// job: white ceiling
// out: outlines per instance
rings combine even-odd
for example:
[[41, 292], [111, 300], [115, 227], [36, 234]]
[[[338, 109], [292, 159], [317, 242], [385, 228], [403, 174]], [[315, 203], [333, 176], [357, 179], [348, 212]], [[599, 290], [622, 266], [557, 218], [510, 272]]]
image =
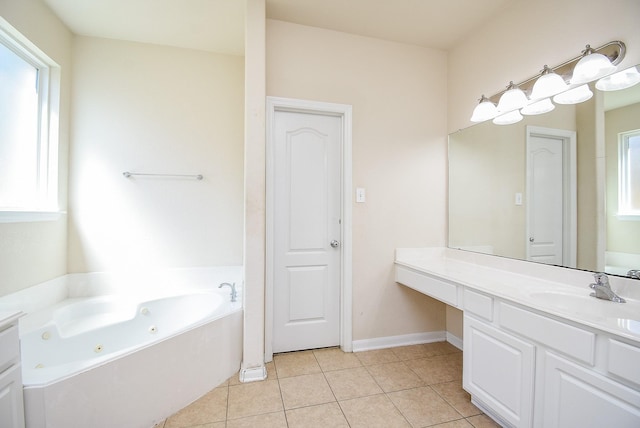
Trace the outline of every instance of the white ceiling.
[[[126, 40], [242, 55], [244, 50], [244, 24], [245, 0], [43, 0], [74, 33], [81, 35]], [[453, 46], [508, 3], [521, 0], [267, 0], [267, 17], [280, 20], [355, 34], [447, 50]]]
[[43, 0], [75, 34], [96, 37], [125, 40], [239, 55], [244, 54], [244, 29], [245, 1], [241, 0]]
[[270, 18], [360, 35], [446, 50], [450, 48], [506, 5], [516, 0], [267, 0], [267, 16]]

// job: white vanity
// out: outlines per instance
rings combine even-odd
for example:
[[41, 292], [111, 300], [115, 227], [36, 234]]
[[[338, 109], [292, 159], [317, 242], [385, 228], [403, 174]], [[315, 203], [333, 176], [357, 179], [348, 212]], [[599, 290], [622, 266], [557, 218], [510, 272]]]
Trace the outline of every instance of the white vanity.
[[589, 283], [594, 281], [591, 273], [442, 248], [396, 249], [396, 281], [463, 311], [464, 327], [463, 387], [471, 394], [473, 402], [502, 425], [515, 427], [576, 428], [595, 427], [640, 428], [640, 282], [621, 278], [611, 278], [612, 287], [627, 299], [627, 303], [616, 303], [590, 297]]
[[25, 425], [23, 399], [23, 389], [21, 373], [20, 350], [18, 330], [18, 319], [21, 313], [10, 313], [0, 312], [0, 427], [7, 428], [23, 428]]

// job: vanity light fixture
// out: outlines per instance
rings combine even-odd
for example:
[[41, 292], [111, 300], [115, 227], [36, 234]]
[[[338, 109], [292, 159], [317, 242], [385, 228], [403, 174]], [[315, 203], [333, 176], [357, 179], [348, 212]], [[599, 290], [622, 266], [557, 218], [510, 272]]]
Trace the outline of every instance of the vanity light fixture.
[[480, 97], [479, 103], [475, 108], [472, 115], [470, 120], [473, 122], [483, 122], [487, 120], [492, 119], [498, 114], [497, 108], [495, 104], [483, 95]]
[[527, 97], [524, 92], [511, 81], [506, 90], [501, 96], [497, 106], [497, 110], [500, 115], [493, 119], [493, 124], [503, 125], [517, 123], [523, 118], [519, 111], [519, 110], [527, 105], [528, 101]]
[[596, 82], [596, 88], [603, 91], [612, 91], [626, 89], [640, 83], [640, 73], [638, 70], [637, 66], [634, 66], [606, 77], [604, 77]]
[[593, 96], [593, 92], [589, 88], [588, 84], [587, 83], [559, 94], [553, 97], [553, 101], [559, 104], [577, 104], [589, 100]]
[[511, 82], [505, 90], [489, 98], [482, 96], [472, 115], [471, 121], [479, 123], [493, 118], [493, 123], [502, 125], [516, 123], [522, 119], [522, 114], [529, 115], [547, 113], [555, 108], [551, 100], [559, 104], [574, 104], [589, 100], [593, 95], [587, 83], [600, 79], [596, 85], [599, 90], [615, 90], [624, 88], [640, 82], [640, 73], [636, 67], [613, 75], [616, 67], [624, 58], [626, 51], [626, 45], [620, 41], [613, 41], [594, 49], [587, 44], [581, 55], [552, 68], [545, 65], [541, 73], [518, 84]]
[[511, 81], [508, 86], [505, 92], [501, 96], [498, 104], [497, 109], [499, 113], [509, 112], [513, 110], [519, 109], [525, 106], [528, 101], [527, 97], [523, 91]]
[[598, 53], [587, 44], [582, 57], [575, 66], [573, 72], [570, 82], [572, 84], [583, 84], [613, 73], [616, 69], [609, 58], [602, 54]]
[[505, 113], [493, 119], [493, 123], [499, 125], [507, 125], [515, 123], [522, 121], [523, 117], [518, 109]]
[[543, 99], [535, 102], [526, 106], [520, 110], [520, 113], [524, 115], [536, 115], [546, 113], [551, 111], [555, 109], [555, 106], [548, 97]]
[[534, 102], [521, 109], [521, 113], [525, 115], [534, 115], [546, 113], [555, 109], [555, 106], [549, 98], [566, 90], [568, 86], [562, 77], [557, 74], [545, 64], [540, 76], [535, 82], [531, 91], [530, 99]]
[[545, 64], [540, 76], [535, 82], [531, 91], [531, 100], [540, 100], [551, 97], [568, 89], [569, 87], [562, 77], [556, 73]]

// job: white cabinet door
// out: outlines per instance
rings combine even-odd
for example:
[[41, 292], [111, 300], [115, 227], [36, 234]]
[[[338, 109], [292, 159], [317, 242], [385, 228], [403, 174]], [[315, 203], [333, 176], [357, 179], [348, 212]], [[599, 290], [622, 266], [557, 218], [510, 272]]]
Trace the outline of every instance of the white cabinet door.
[[463, 386], [474, 398], [506, 422], [515, 427], [532, 427], [532, 419], [535, 360], [535, 347], [530, 344], [494, 328], [472, 317], [464, 315], [464, 326]]
[[640, 428], [640, 392], [620, 384], [612, 380], [579, 366], [549, 352], [545, 352], [545, 362], [544, 400], [542, 412], [542, 426], [546, 428], [598, 428], [605, 427], [628, 428]]
[[15, 365], [0, 374], [0, 427], [7, 428], [24, 428], [23, 391], [21, 380], [21, 369], [20, 365]]

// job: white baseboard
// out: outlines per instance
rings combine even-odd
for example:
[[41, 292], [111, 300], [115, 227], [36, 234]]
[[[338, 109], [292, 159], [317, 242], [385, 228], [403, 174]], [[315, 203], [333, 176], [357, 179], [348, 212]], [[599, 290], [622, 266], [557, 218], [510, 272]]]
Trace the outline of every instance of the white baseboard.
[[360, 340], [353, 341], [353, 352], [357, 352], [380, 349], [394, 347], [445, 341], [447, 339], [445, 331], [439, 331], [435, 332], [418, 333], [403, 335]]
[[460, 338], [448, 332], [446, 334], [446, 341], [462, 351], [463, 349], [463, 340]]
[[264, 365], [263, 366], [251, 368], [244, 368], [240, 370], [239, 378], [240, 382], [247, 383], [251, 382], [262, 381], [267, 378], [267, 371]]

